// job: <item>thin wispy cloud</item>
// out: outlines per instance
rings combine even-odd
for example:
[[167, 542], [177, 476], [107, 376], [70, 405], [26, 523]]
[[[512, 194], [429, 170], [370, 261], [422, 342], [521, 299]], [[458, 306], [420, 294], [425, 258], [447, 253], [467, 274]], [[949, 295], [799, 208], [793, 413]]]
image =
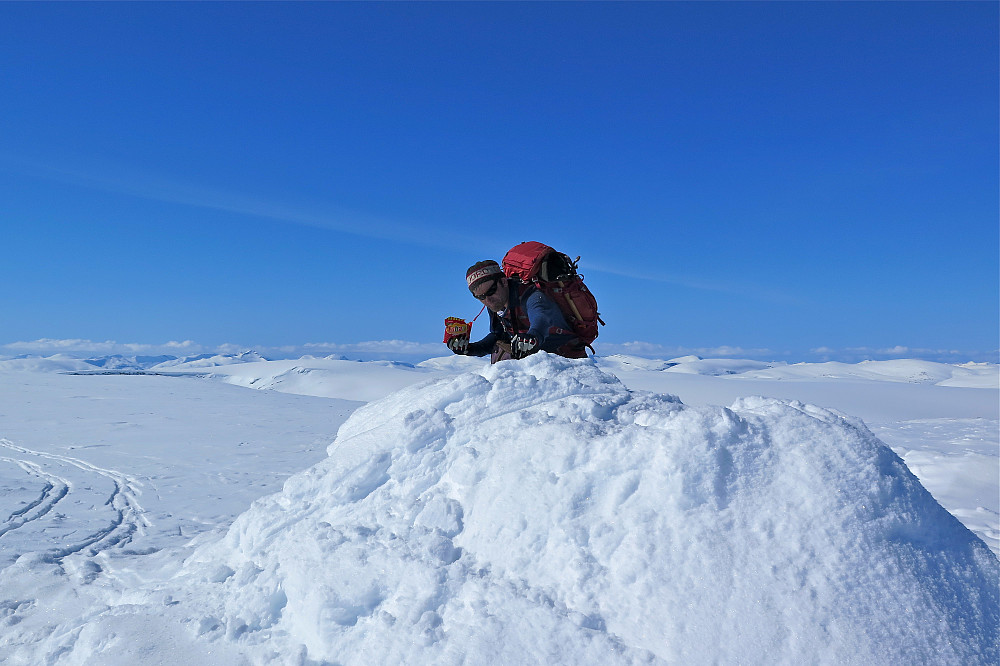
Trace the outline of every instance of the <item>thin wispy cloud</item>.
[[867, 360], [882, 360], [906, 358], [911, 358], [949, 362], [1000, 362], [1000, 350], [969, 350], [917, 348], [899, 345], [885, 347], [850, 347], [841, 349], [825, 346], [811, 349], [810, 353], [827, 360], [836, 360], [848, 362], [857, 362]]
[[[458, 240], [454, 234], [441, 232], [435, 225], [419, 225], [350, 210], [326, 203], [290, 203], [223, 189], [207, 187], [131, 166], [95, 160], [85, 164], [81, 159], [63, 157], [46, 161], [0, 153], [0, 168], [34, 177], [142, 199], [254, 217], [281, 223], [323, 229], [360, 237], [442, 249], [465, 253], [470, 248], [466, 239]], [[774, 302], [793, 302], [793, 297], [779, 291], [745, 283], [736, 284], [694, 276], [679, 276], [617, 267], [600, 261], [587, 260], [587, 269], [640, 281], [670, 284], [691, 289], [724, 293]], [[488, 248], [489, 240], [484, 238], [484, 249]]]
[[355, 236], [451, 250], [466, 250], [468, 245], [458, 243], [453, 235], [439, 232], [434, 227], [403, 222], [319, 202], [289, 203], [218, 188], [205, 187], [134, 167], [103, 162], [86, 164], [67, 158], [47, 162], [16, 157], [8, 154], [0, 154], [0, 167], [29, 176], [143, 199], [255, 217], [282, 223], [323, 229]]
[[114, 355], [187, 355], [205, 353], [208, 349], [204, 346], [189, 340], [185, 341], [170, 341], [163, 343], [121, 343], [114, 341], [95, 341], [84, 339], [60, 339], [42, 338], [31, 341], [18, 341], [0, 345], [0, 353], [10, 355], [34, 355], [75, 354]]
[[788, 294], [781, 291], [748, 283], [733, 283], [691, 276], [679, 276], [632, 269], [624, 269], [604, 263], [588, 261], [587, 271], [595, 271], [641, 281], [654, 282], [674, 285], [691, 289], [731, 294], [735, 296], [748, 297], [760, 300], [788, 304], [800, 302], [799, 300]]

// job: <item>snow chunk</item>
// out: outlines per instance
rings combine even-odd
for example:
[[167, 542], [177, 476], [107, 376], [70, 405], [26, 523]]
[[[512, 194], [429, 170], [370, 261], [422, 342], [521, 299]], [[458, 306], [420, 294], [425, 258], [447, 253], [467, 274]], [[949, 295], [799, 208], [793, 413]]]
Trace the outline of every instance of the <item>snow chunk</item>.
[[897, 456], [860, 422], [832, 411], [787, 400], [747, 398], [727, 408], [686, 406], [673, 396], [631, 392], [588, 360], [573, 361], [543, 354], [409, 387], [359, 409], [341, 428], [326, 460], [287, 481], [282, 492], [259, 500], [236, 521], [224, 539], [203, 546], [184, 566], [188, 601], [204, 615], [190, 620], [198, 633], [236, 641], [263, 662], [284, 654], [345, 664], [398, 663], [889, 663], [986, 664], [998, 660], [998, 561], [984, 544], [935, 502]]

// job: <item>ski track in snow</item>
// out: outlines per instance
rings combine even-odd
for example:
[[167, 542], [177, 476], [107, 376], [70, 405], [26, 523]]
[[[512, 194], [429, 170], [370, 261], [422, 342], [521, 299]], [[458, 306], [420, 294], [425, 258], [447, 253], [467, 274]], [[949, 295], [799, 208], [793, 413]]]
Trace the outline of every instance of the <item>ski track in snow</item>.
[[150, 525], [138, 500], [142, 484], [135, 478], [116, 470], [102, 468], [77, 458], [27, 449], [1, 438], [0, 445], [7, 455], [0, 456], [0, 461], [11, 463], [41, 485], [33, 498], [29, 489], [24, 506], [5, 511], [8, 515], [0, 526], [0, 546], [9, 564], [24, 552], [38, 551], [38, 544], [45, 544], [45, 555], [57, 562], [74, 553], [81, 553], [91, 557], [109, 548], [122, 548], [131, 542], [134, 535]]
[[[46, 514], [67, 494], [69, 487], [67, 480], [48, 473], [40, 466], [32, 462], [6, 457], [0, 457], [1, 460], [15, 464], [27, 473], [44, 481], [44, 486], [36, 498], [21, 508], [11, 512], [0, 528], [0, 538], [8, 532], [40, 518]], [[0, 444], [7, 444], [4, 440]]]

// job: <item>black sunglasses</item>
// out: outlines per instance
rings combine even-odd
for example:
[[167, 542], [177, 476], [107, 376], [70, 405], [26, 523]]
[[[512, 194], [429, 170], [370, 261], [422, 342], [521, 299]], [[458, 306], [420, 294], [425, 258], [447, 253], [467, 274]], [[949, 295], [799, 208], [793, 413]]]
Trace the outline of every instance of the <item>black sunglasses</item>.
[[493, 286], [482, 294], [472, 294], [479, 300], [485, 300], [495, 294], [500, 284], [500, 280], [496, 278], [493, 282]]

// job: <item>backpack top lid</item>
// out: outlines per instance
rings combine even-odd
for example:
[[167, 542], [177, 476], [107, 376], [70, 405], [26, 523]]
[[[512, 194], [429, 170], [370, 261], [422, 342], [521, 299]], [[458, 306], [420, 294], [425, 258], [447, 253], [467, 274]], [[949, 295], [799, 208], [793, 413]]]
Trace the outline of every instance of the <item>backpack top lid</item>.
[[508, 278], [519, 277], [523, 283], [527, 283], [537, 276], [542, 265], [548, 255], [553, 252], [552, 248], [539, 242], [530, 241], [517, 244], [507, 252], [502, 261], [503, 270]]
[[596, 299], [583, 282], [583, 276], [577, 272], [577, 261], [572, 260], [566, 255], [542, 243], [531, 241], [521, 243], [511, 248], [503, 258], [502, 267], [504, 274], [510, 279], [519, 279], [522, 283], [535, 285], [557, 305], [578, 340], [572, 353], [562, 351], [556, 352], [572, 358], [583, 357], [578, 355], [598, 337], [598, 326], [603, 324], [597, 309]]

